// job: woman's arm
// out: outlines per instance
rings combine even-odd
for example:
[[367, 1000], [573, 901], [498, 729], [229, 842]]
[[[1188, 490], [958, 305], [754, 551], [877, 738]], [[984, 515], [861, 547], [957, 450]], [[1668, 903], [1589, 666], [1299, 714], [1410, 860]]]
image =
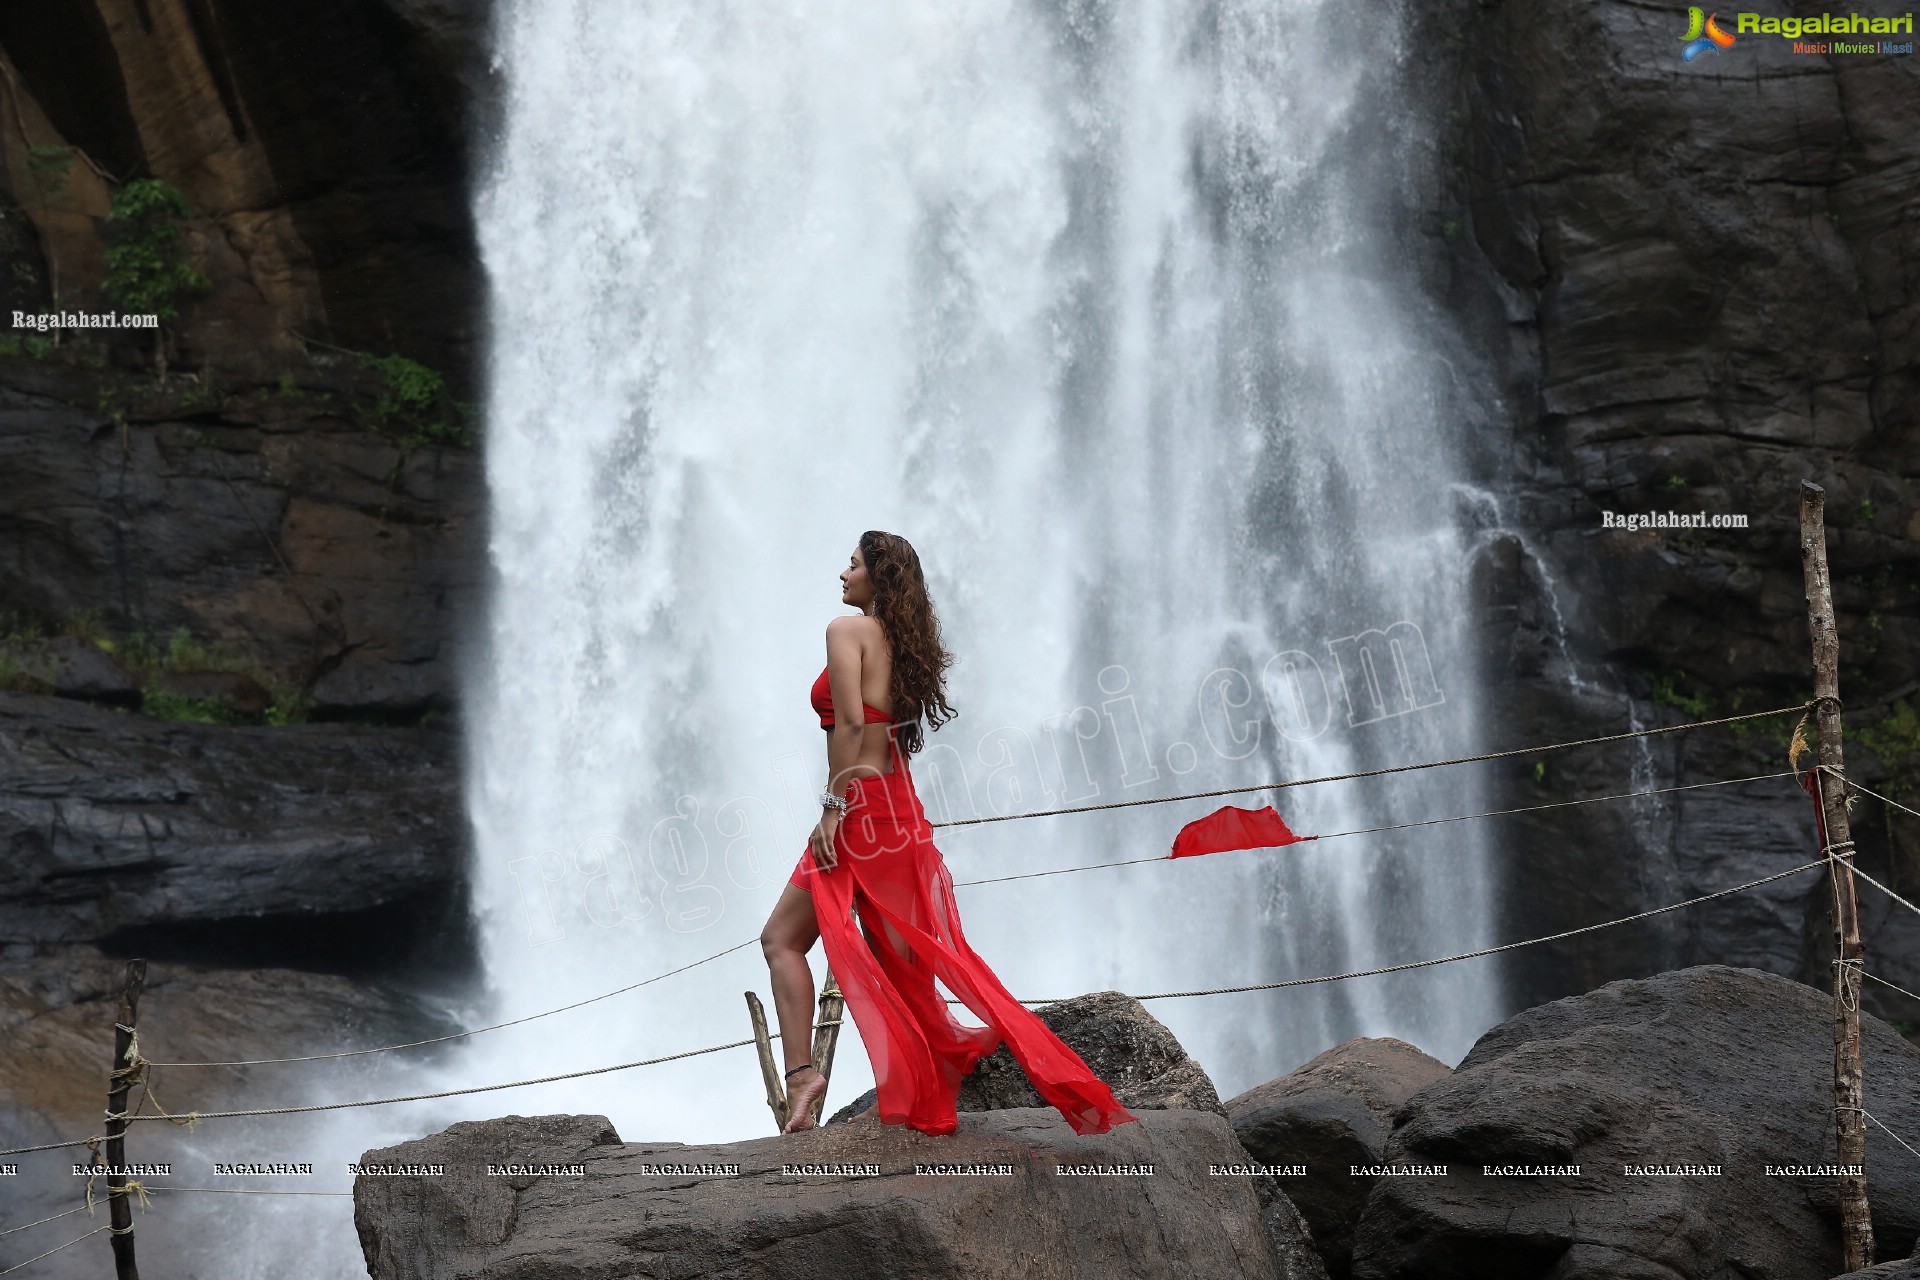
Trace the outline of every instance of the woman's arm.
[[[844, 799], [852, 781], [862, 768], [856, 763], [864, 740], [865, 714], [861, 690], [863, 653], [862, 636], [863, 624], [872, 626], [868, 618], [847, 616], [832, 620], [826, 630], [827, 670], [835, 723], [827, 732], [828, 792]], [[825, 805], [811, 843], [815, 864], [825, 867], [834, 865], [833, 839], [841, 815], [838, 809]]]
[[828, 732], [828, 789], [834, 795], [844, 797], [850, 784], [857, 773], [856, 762], [864, 741], [865, 711], [861, 693], [863, 672], [863, 630], [874, 625], [867, 618], [850, 616], [833, 619], [826, 631], [828, 681], [836, 722]]

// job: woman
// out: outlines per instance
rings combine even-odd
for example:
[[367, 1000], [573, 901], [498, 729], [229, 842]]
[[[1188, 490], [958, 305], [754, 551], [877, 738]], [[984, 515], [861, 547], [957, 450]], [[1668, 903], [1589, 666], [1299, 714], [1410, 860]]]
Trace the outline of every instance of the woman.
[[[762, 933], [787, 1071], [788, 1133], [809, 1129], [826, 1082], [810, 1061], [814, 987], [806, 954], [819, 937], [873, 1062], [879, 1118], [936, 1135], [955, 1131], [959, 1080], [1004, 1040], [1039, 1093], [1080, 1133], [1097, 1133], [1134, 1118], [1117, 1103], [1107, 1086], [1042, 1022], [1014, 999], [965, 941], [947, 874], [906, 764], [923, 743], [922, 725], [934, 729], [953, 717], [943, 680], [952, 658], [944, 649], [917, 555], [903, 538], [873, 530], [863, 534], [842, 578], [843, 602], [861, 609], [859, 616], [835, 618], [827, 627], [827, 666], [813, 686], [812, 703], [828, 733], [828, 784], [819, 825]], [[934, 984], [936, 978], [986, 1024], [979, 1028], [959, 1024]]]

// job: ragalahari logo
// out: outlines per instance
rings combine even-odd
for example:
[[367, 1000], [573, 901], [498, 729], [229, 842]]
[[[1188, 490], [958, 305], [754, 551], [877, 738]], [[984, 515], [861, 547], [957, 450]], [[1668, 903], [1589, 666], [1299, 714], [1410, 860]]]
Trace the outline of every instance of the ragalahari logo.
[[1735, 37], [1719, 26], [1716, 21], [1717, 14], [1707, 14], [1700, 6], [1689, 7], [1689, 20], [1687, 33], [1681, 38], [1686, 42], [1682, 50], [1683, 60], [1690, 63], [1702, 53], [1715, 48], [1723, 49], [1735, 44]]

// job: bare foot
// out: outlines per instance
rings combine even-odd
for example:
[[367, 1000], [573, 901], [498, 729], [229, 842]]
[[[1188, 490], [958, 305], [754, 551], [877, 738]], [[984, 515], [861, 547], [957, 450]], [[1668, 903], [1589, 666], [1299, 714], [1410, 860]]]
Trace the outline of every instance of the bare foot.
[[789, 1086], [787, 1098], [791, 1116], [783, 1131], [790, 1134], [807, 1131], [815, 1126], [813, 1114], [814, 1104], [824, 1093], [828, 1086], [827, 1080], [815, 1068], [809, 1067], [803, 1072], [796, 1072], [795, 1082]]

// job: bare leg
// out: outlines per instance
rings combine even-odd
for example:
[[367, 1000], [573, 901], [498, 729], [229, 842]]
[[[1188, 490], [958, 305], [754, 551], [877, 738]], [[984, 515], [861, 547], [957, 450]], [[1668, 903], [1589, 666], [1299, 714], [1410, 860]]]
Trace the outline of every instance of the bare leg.
[[[874, 914], [895, 954], [901, 959], [912, 963], [915, 957], [904, 936], [876, 910]], [[870, 948], [878, 958], [880, 952], [880, 944], [861, 913], [860, 922], [863, 934]]]
[[811, 895], [790, 884], [786, 886], [761, 934], [762, 949], [769, 967], [785, 1068], [794, 1073], [786, 1078], [790, 1117], [785, 1132], [799, 1132], [813, 1127], [813, 1106], [828, 1084], [810, 1064], [815, 991], [807, 954], [820, 935]]
[[[906, 940], [894, 926], [876, 911], [875, 915], [889, 943], [897, 956], [912, 963], [914, 956]], [[865, 916], [856, 909], [863, 935], [869, 947], [877, 957], [880, 953], [880, 943], [867, 923]], [[864, 1119], [877, 1113], [877, 1103], [854, 1115], [852, 1119]]]

